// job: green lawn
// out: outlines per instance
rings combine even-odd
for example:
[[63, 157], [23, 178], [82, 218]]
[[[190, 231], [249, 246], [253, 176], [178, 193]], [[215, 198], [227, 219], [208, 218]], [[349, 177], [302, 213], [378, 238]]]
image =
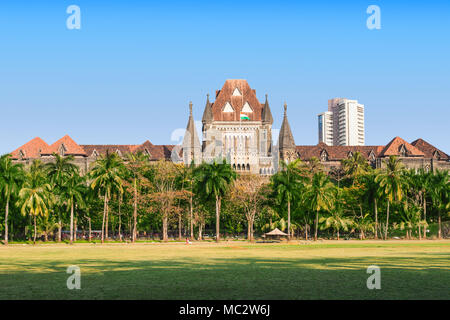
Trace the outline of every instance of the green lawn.
[[[217, 245], [212, 243], [196, 243], [188, 245], [178, 243], [158, 244], [77, 244], [72, 246], [59, 244], [39, 245], [20, 245], [0, 246], [0, 299], [450, 299], [450, 241], [339, 241], [333, 241], [316, 244], [294, 241], [290, 244], [248, 244], [244, 242], [225, 243]], [[371, 264], [381, 267], [381, 290], [368, 290], [366, 286], [367, 275], [366, 270]], [[81, 290], [67, 290], [66, 283], [68, 276], [66, 270], [69, 265], [78, 265], [81, 269]]]

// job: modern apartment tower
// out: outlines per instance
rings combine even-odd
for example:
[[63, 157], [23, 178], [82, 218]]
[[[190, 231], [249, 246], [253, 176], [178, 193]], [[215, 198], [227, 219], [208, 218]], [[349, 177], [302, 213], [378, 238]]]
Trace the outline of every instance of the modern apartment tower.
[[325, 111], [327, 112], [320, 113], [318, 116], [319, 141], [319, 143], [322, 142], [330, 146], [333, 146], [333, 113], [329, 111]]
[[344, 98], [335, 98], [328, 101], [328, 112], [325, 112], [318, 115], [319, 133], [319, 141], [331, 146], [365, 146], [364, 118], [364, 105], [359, 104], [357, 100], [352, 100]]

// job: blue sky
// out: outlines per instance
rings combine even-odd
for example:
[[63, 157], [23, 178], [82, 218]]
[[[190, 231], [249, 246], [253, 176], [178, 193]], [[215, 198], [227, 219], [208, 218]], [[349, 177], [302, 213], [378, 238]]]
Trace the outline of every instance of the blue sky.
[[[246, 78], [262, 102], [267, 92], [275, 120], [273, 128], [280, 128], [284, 101], [288, 102], [288, 114], [296, 144], [317, 144], [317, 113], [327, 110], [327, 100], [334, 97], [355, 98], [365, 105], [366, 145], [383, 145], [397, 135], [409, 141], [421, 137], [450, 154], [448, 127], [450, 116], [450, 2], [446, 1], [351, 1], [340, 3], [329, 1], [312, 1], [308, 4], [291, 1], [117, 1], [26, 1], [0, 2], [0, 153], [9, 152], [38, 135], [50, 144], [68, 133], [80, 144], [139, 144], [148, 139], [155, 144], [173, 144], [171, 133], [178, 128], [186, 128], [189, 103], [192, 99], [196, 121], [201, 119], [207, 93], [214, 94], [228, 78]], [[81, 9], [81, 30], [67, 30], [66, 25], [66, 7], [76, 3]], [[381, 30], [370, 30], [366, 27], [367, 7], [373, 3], [381, 8]]]

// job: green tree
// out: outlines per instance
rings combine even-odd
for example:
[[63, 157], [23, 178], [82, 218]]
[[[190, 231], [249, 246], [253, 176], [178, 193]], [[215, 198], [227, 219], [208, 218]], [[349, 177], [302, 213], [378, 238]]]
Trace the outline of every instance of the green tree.
[[450, 187], [449, 172], [446, 170], [436, 170], [431, 178], [431, 195], [434, 207], [436, 208], [438, 215], [438, 238], [441, 239], [442, 237], [442, 231], [441, 214], [444, 210], [448, 212], [450, 208]]
[[37, 231], [37, 217], [39, 216], [43, 217], [48, 215], [49, 211], [49, 204], [52, 200], [52, 196], [50, 192], [51, 187], [46, 180], [46, 177], [43, 168], [42, 162], [39, 160], [34, 160], [30, 169], [27, 173], [24, 185], [19, 194], [19, 199], [17, 203], [23, 216], [29, 215], [33, 217], [34, 225], [34, 234], [33, 243], [36, 243]]
[[[72, 155], [66, 156], [62, 156], [56, 153], [53, 153], [54, 160], [45, 164], [44, 168], [46, 172], [53, 189], [55, 196], [59, 197], [59, 202], [57, 206], [62, 207], [63, 205], [63, 196], [61, 188], [68, 176], [79, 169], [73, 162], [74, 158]], [[61, 242], [61, 236], [63, 224], [61, 214], [61, 210], [58, 210], [58, 241]]]
[[16, 195], [19, 191], [23, 182], [24, 176], [23, 166], [20, 164], [14, 164], [11, 159], [11, 155], [3, 155], [0, 159], [0, 193], [5, 203], [5, 233], [4, 244], [7, 245], [8, 243], [8, 221], [10, 201], [12, 196]]
[[[302, 189], [304, 188], [304, 182], [306, 179], [304, 175], [305, 171], [305, 165], [298, 159], [290, 163], [280, 162], [281, 170], [279, 171], [271, 177], [271, 187], [274, 192], [278, 204], [287, 204], [287, 211], [288, 215], [287, 219], [288, 229], [288, 240], [291, 236], [291, 205], [294, 200], [298, 200]], [[314, 165], [314, 169], [318, 166]], [[314, 161], [310, 163], [315, 163]]]
[[136, 242], [137, 232], [137, 222], [138, 204], [139, 190], [140, 190], [139, 186], [139, 182], [143, 179], [142, 172], [147, 164], [149, 160], [148, 156], [142, 152], [135, 153], [128, 153], [126, 157], [127, 162], [126, 165], [127, 168], [131, 174], [133, 186], [133, 221], [132, 242]]
[[62, 193], [67, 203], [67, 207], [70, 208], [70, 244], [72, 244], [74, 239], [74, 209], [76, 203], [79, 206], [85, 206], [84, 196], [86, 192], [86, 185], [83, 178], [79, 176], [78, 172], [74, 171], [71, 175], [67, 177], [62, 186]]
[[385, 168], [376, 176], [375, 182], [379, 184], [381, 192], [386, 196], [387, 204], [387, 211], [385, 233], [385, 240], [387, 240], [389, 224], [389, 214], [390, 204], [395, 201], [401, 201], [403, 197], [405, 185], [404, 170], [404, 165], [399, 158], [395, 156], [391, 156], [386, 160], [384, 160]]
[[370, 171], [370, 167], [367, 161], [362, 155], [360, 152], [354, 152], [350, 158], [342, 160], [342, 167], [348, 177], [352, 179], [352, 183], [354, 184], [357, 180], [357, 179], [366, 174]]
[[215, 160], [212, 164], [204, 163], [195, 169], [195, 175], [197, 191], [196, 193], [203, 196], [205, 198], [214, 198], [216, 205], [216, 241], [219, 242], [220, 238], [220, 211], [222, 198], [229, 189], [230, 184], [236, 179], [236, 174], [229, 164], [227, 164], [224, 159], [221, 164]]
[[333, 206], [333, 202], [335, 197], [334, 192], [334, 185], [330, 181], [327, 175], [322, 172], [317, 172], [319, 173], [315, 173], [310, 184], [306, 188], [305, 192], [303, 194], [303, 200], [306, 204], [312, 211], [316, 213], [315, 224], [315, 231], [314, 240], [317, 241], [319, 216], [319, 211], [329, 211]]
[[115, 153], [107, 153], [106, 155], [101, 157], [94, 162], [93, 167], [89, 174], [89, 176], [92, 180], [90, 185], [92, 189], [96, 190], [103, 195], [104, 201], [103, 217], [102, 224], [101, 241], [104, 242], [106, 231], [106, 239], [108, 236], [108, 229], [107, 220], [109, 204], [108, 203], [112, 196], [113, 192], [123, 193], [123, 180], [125, 173], [123, 162], [121, 158]]

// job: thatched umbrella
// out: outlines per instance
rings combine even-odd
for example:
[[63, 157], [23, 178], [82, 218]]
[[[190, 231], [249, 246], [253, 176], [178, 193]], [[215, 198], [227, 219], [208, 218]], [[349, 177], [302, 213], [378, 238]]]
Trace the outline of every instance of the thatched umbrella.
[[278, 239], [279, 237], [283, 236], [287, 236], [289, 235], [283, 232], [277, 228], [275, 228], [275, 229], [267, 233], [265, 233], [266, 238], [268, 236], [272, 236]]

